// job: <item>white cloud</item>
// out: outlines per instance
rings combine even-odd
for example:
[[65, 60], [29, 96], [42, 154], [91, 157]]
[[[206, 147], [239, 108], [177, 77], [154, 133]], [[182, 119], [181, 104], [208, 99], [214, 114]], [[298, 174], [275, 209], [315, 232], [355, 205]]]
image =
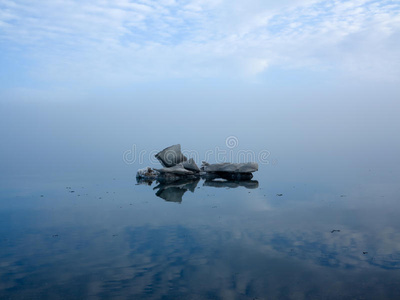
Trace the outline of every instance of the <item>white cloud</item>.
[[70, 78], [89, 79], [96, 75], [97, 80], [123, 82], [159, 78], [197, 76], [205, 77], [232, 76], [252, 76], [266, 71], [271, 66], [287, 68], [335, 69], [356, 77], [371, 77], [383, 80], [396, 80], [400, 78], [399, 46], [400, 26], [400, 4], [390, 1], [353, 0], [349, 1], [301, 1], [289, 0], [271, 4], [256, 0], [246, 1], [226, 1], [196, 0], [187, 1], [169, 0], [160, 1], [148, 0], [88, 1], [80, 2], [68, 0], [34, 2], [27, 0], [12, 1], [8, 0], [0, 4], [0, 41], [3, 47], [26, 49], [26, 56], [41, 66], [32, 72], [37, 76], [63, 81]]

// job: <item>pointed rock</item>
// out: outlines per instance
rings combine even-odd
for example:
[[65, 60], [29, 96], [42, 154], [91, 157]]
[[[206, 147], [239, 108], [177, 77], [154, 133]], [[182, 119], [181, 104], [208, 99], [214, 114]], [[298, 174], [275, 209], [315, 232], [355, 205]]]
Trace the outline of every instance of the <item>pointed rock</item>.
[[200, 171], [199, 167], [198, 167], [193, 158], [190, 158], [189, 160], [182, 163], [184, 168], [188, 170], [193, 171], [197, 173], [201, 172]]
[[182, 154], [181, 149], [181, 144], [177, 144], [166, 148], [155, 155], [155, 157], [159, 160], [163, 167], [168, 168], [172, 167], [187, 160], [187, 158]]

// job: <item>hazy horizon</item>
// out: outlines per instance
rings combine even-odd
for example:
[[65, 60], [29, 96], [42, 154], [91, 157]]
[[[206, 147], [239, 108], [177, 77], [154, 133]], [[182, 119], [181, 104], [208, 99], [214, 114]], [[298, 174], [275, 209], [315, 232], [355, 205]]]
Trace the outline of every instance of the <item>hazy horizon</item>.
[[[399, 297], [400, 241], [398, 216], [400, 167], [400, 2], [387, 0], [290, 0], [278, 1], [177, 0], [53, 1], [7, 0], [0, 3], [0, 246], [1, 276], [0, 298], [77, 299], [137, 298], [156, 299], [257, 299], [349, 298], [393, 299]], [[137, 170], [147, 166], [159, 168], [154, 153], [174, 144], [181, 144], [182, 149], [200, 165], [203, 158], [211, 163], [254, 161], [260, 165], [251, 182], [230, 181], [206, 182], [205, 178], [157, 185], [162, 181], [138, 185], [135, 176]]]

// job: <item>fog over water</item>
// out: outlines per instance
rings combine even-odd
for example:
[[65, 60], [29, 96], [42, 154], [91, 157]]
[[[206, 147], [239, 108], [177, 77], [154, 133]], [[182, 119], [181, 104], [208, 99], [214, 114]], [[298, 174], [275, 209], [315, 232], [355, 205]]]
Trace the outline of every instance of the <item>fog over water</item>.
[[[399, 126], [398, 114], [399, 104], [395, 90], [377, 90], [366, 86], [362, 91], [329, 89], [325, 91], [312, 87], [308, 90], [267, 89], [257, 84], [231, 89], [217, 88], [206, 84], [191, 89], [155, 91], [147, 89], [121, 96], [106, 95], [88, 99], [61, 101], [1, 102], [2, 174], [38, 174], [44, 172], [61, 173], [97, 170], [113, 172], [124, 172], [133, 174], [140, 164], [155, 163], [148, 160], [151, 153], [172, 144], [181, 143], [183, 151], [195, 151], [198, 164], [205, 158], [207, 151], [211, 151], [210, 159], [228, 159], [227, 155], [218, 158], [213, 156], [218, 150], [233, 150], [234, 158], [238, 159], [238, 150], [249, 150], [257, 154], [264, 150], [271, 152], [268, 160], [275, 164], [265, 165], [261, 169], [301, 167], [323, 173], [344, 176], [350, 172], [361, 172], [369, 169], [380, 170], [383, 177], [386, 171], [396, 172], [399, 161], [398, 153], [400, 145], [397, 133]], [[129, 161], [130, 165], [124, 164], [123, 155], [129, 150], [138, 152]], [[238, 144], [232, 149], [225, 144], [229, 136], [237, 137]]]
[[[400, 277], [399, 196], [399, 105], [392, 89], [376, 91], [370, 86], [361, 91], [311, 88], [306, 90], [273, 89], [251, 84], [233, 89], [200, 84], [192, 88], [131, 91], [128, 96], [106, 94], [88, 99], [26, 101], [2, 101], [1, 106], [1, 192], [0, 196], [1, 244], [0, 258], [2, 263], [0, 295], [5, 298], [78, 299], [136, 298], [157, 299], [195, 298], [199, 299], [308, 298], [397, 298], [400, 294], [397, 284]], [[203, 180], [163, 186], [136, 185], [135, 171], [146, 166], [160, 167], [153, 157], [154, 152], [179, 142], [183, 149], [199, 163], [206, 157], [209, 162], [240, 161], [243, 150], [259, 163], [259, 171], [254, 173], [253, 183], [208, 183]]]
[[[400, 137], [400, 59], [400, 5], [394, 1], [307, 1], [287, 0], [274, 3], [266, 1], [178, 1], [170, 0], [73, 2], [65, 0], [35, 3], [24, 0], [10, 0], [0, 5], [0, 299], [400, 299], [400, 261]], [[141, 182], [136, 180], [136, 171], [147, 166], [160, 168], [153, 154], [173, 144], [181, 144], [184, 154], [200, 163], [256, 161], [260, 167], [251, 180], [212, 180], [208, 178], [185, 178], [172, 182]]]

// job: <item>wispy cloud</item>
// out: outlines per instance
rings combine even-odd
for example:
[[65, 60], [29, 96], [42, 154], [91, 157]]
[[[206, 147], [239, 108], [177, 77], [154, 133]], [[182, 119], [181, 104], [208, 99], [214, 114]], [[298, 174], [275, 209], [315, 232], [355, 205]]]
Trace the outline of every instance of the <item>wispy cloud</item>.
[[332, 70], [353, 76], [397, 81], [400, 77], [400, 3], [386, 0], [380, 1], [359, 0], [345, 1], [301, 1], [289, 0], [267, 5], [263, 1], [253, 0], [248, 1], [172, 0], [155, 1], [151, 0], [85, 1], [61, 0], [55, 1], [5, 0], [0, 5], [0, 41], [3, 51], [21, 51], [23, 56], [33, 61], [38, 66], [32, 70], [35, 76], [55, 80], [94, 80], [121, 83], [158, 78], [185, 77], [253, 76], [267, 71], [272, 66], [288, 69], [301, 68], [320, 70]]

